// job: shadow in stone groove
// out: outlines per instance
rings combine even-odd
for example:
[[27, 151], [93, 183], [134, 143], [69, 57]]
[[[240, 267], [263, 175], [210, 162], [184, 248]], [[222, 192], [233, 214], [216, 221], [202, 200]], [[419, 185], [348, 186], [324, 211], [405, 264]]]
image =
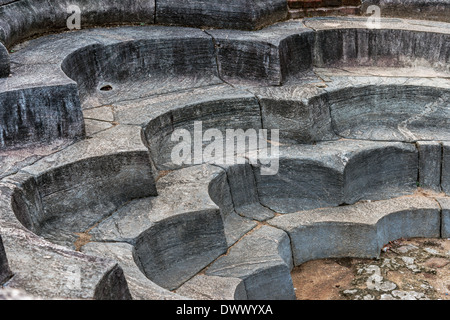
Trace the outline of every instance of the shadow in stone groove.
[[148, 196], [157, 195], [155, 184], [146, 152], [129, 152], [89, 158], [48, 170], [44, 170], [35, 176], [23, 173], [8, 177], [8, 181], [12, 181], [17, 185], [13, 198], [13, 209], [19, 221], [27, 228], [37, 234], [52, 241], [72, 248], [78, 233], [82, 233], [101, 221], [130, 200]]
[[227, 246], [222, 218], [219, 211], [194, 212], [161, 221], [139, 236], [136, 240], [133, 252], [134, 258], [142, 272], [151, 280], [162, 287], [171, 290], [175, 289], [192, 277], [217, 258], [226, 252]]

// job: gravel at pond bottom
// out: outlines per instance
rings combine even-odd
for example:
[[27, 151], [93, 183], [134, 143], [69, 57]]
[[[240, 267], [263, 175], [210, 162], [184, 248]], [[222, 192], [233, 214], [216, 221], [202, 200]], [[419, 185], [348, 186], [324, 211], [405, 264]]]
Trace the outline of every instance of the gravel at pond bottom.
[[391, 242], [384, 247], [379, 259], [365, 259], [349, 258], [316, 260], [308, 262], [294, 269], [292, 274], [297, 300], [304, 300], [439, 300], [450, 300], [450, 239], [415, 239], [401, 239]]

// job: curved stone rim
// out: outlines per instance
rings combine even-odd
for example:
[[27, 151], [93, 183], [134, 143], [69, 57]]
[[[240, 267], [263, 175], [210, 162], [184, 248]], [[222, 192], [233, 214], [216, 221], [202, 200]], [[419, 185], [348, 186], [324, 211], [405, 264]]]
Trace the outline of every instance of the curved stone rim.
[[[133, 150], [137, 150], [144, 155], [148, 152], [143, 145], [142, 140], [140, 142], [138, 138], [135, 138], [136, 144], [131, 149]], [[111, 151], [114, 155], [114, 149], [116, 146], [111, 147], [110, 145], [110, 148], [106, 148], [106, 152], [105, 150], [103, 156], [108, 156]], [[126, 154], [130, 152], [131, 152], [129, 147], [129, 145], [126, 149], [121, 152], [125, 151]], [[106, 134], [101, 134], [99, 139], [101, 140], [101, 138], [107, 136], [107, 132], [104, 133]], [[66, 166], [70, 166], [71, 162], [70, 159], [65, 165]], [[120, 131], [123, 127], [119, 126], [115, 129]], [[78, 148], [79, 144], [75, 144], [74, 149]], [[34, 167], [39, 169], [39, 164], [38, 164]], [[92, 156], [88, 154], [87, 154], [86, 155], [88, 158]], [[218, 37], [216, 35], [215, 39], [217, 42]], [[150, 167], [150, 163], [149, 161], [147, 169], [148, 168]], [[135, 132], [135, 136], [137, 136], [136, 132], [140, 130], [136, 130]], [[110, 142], [111, 140], [106, 139], [107, 142]], [[32, 172], [28, 170], [28, 173], [32, 174]], [[208, 189], [212, 188], [209, 184]], [[74, 83], [69, 81], [72, 86], [73, 84]], [[122, 147], [119, 143], [119, 148]], [[138, 127], [134, 129], [139, 129], [139, 127]], [[26, 168], [24, 172], [27, 172]], [[63, 158], [63, 162], [64, 164], [64, 160]], [[63, 164], [62, 168], [64, 168]], [[150, 168], [149, 171], [150, 172], [151, 172]], [[45, 164], [44, 167], [45, 169]], [[224, 210], [223, 208], [222, 211]], [[121, 271], [116, 271], [119, 272]]]
[[[21, 0], [4, 5], [0, 4], [0, 37], [0, 41], [4, 43], [9, 47], [14, 43], [36, 34], [67, 29], [68, 25], [67, 21], [70, 16], [80, 10], [82, 27], [103, 26], [132, 23], [159, 24], [203, 27], [232, 28], [254, 30], [287, 18], [288, 9], [286, 0], [267, 0], [255, 2], [250, 0], [219, 1], [211, 0], [206, 7], [201, 1], [194, 0], [184, 4], [184, 6], [176, 1], [166, 0], [111, 1], [97, 0], [95, 4], [91, 1], [83, 0], [69, 1], [61, 0], [51, 3], [44, 3], [34, 0]], [[78, 6], [77, 11], [69, 6]], [[33, 19], [28, 18], [33, 15]]]
[[[94, 83], [90, 84], [71, 72], [70, 61], [75, 61], [89, 55], [90, 51], [111, 55], [114, 48], [131, 48], [137, 52], [142, 44], [145, 48], [149, 45], [173, 46], [178, 40], [200, 42], [202, 48], [197, 57], [179, 64], [172, 61], [163, 61], [157, 63], [169, 64], [173, 68], [179, 68], [179, 75], [169, 75], [155, 69], [158, 81], [141, 83], [152, 86], [151, 93], [145, 93], [142, 97], [173, 92], [182, 89], [186, 89], [245, 80], [254, 83], [256, 73], [258, 81], [270, 74], [275, 84], [282, 84], [284, 79], [290, 79], [312, 70], [313, 64], [321, 68], [329, 66], [329, 58], [323, 59], [323, 49], [313, 43], [320, 42], [320, 32], [334, 36], [341, 34], [337, 39], [348, 37], [355, 32], [365, 34], [364, 24], [358, 21], [359, 28], [346, 28], [345, 22], [341, 29], [323, 30], [314, 25], [316, 32], [292, 22], [288, 22], [259, 31], [261, 39], [249, 41], [253, 33], [233, 31], [211, 31], [207, 33], [190, 28], [189, 35], [186, 39], [186, 28], [152, 27], [116, 29], [118, 33], [115, 40], [113, 30], [106, 39], [102, 31], [90, 30], [80, 33], [82, 42], [74, 47], [70, 44], [78, 37], [71, 33], [67, 34], [66, 40], [61, 36], [52, 36], [48, 39], [54, 41], [56, 45], [46, 48], [44, 39], [30, 43], [37, 43], [37, 47], [28, 45], [31, 53], [27, 53], [27, 48], [22, 49], [13, 55], [13, 62], [20, 67], [13, 68], [13, 77], [0, 81], [0, 85], [4, 88], [1, 93], [7, 111], [14, 108], [8, 104], [10, 96], [20, 96], [24, 110], [18, 113], [30, 112], [29, 105], [34, 104], [31, 120], [48, 118], [51, 111], [60, 114], [59, 118], [44, 126], [29, 123], [26, 131], [15, 129], [23, 116], [15, 114], [13, 123], [4, 128], [2, 148], [14, 148], [15, 144], [23, 142], [25, 136], [30, 141], [48, 141], [53, 138], [73, 140], [84, 138], [84, 124], [81, 118], [80, 97], [84, 109], [100, 104], [107, 104], [120, 94], [131, 99], [135, 95], [142, 95], [137, 87], [128, 92], [123, 88], [127, 83], [120, 84], [122, 73], [116, 70], [116, 75], [112, 78], [108, 74], [112, 67], [106, 64], [105, 71], [93, 66], [105, 60], [82, 62], [89, 68], [81, 74], [95, 74]], [[271, 48], [269, 52], [259, 56], [244, 78], [235, 69], [226, 70], [238, 52], [249, 50], [247, 54], [251, 54], [255, 49], [249, 44]], [[436, 42], [442, 36], [447, 37], [448, 33], [437, 34], [432, 27], [427, 34], [424, 30], [419, 32], [404, 21], [400, 21], [392, 26], [394, 30], [405, 33], [406, 37], [419, 37], [423, 34], [436, 36]], [[293, 67], [298, 75], [290, 74], [285, 69], [293, 54], [285, 55], [291, 49], [316, 58], [297, 61]], [[434, 56], [423, 57], [425, 51], [421, 50], [415, 60], [423, 59], [441, 66], [446, 58], [442, 54], [433, 62]], [[117, 92], [106, 94], [97, 90], [97, 82], [112, 85]], [[185, 70], [192, 68], [192, 63], [201, 67], [202, 72], [189, 78], [185, 78]], [[274, 60], [269, 67], [269, 73], [257, 74], [265, 59]], [[338, 66], [349, 59], [347, 54], [330, 58]], [[39, 105], [49, 104], [58, 110], [47, 110]], [[56, 103], [53, 97], [63, 95], [63, 103]], [[78, 92], [74, 87], [75, 82], [67, 77], [67, 73], [78, 82]], [[85, 97], [95, 92], [95, 97], [86, 103]], [[157, 64], [153, 66], [136, 66], [136, 68], [160, 68]], [[177, 48], [169, 48], [167, 53], [177, 54]], [[156, 32], [156, 36], [145, 34], [146, 29]], [[369, 30], [369, 35], [385, 31], [381, 30]], [[42, 79], [36, 79], [33, 74], [47, 75]], [[48, 54], [49, 50], [59, 52], [56, 56]], [[174, 86], [181, 81], [185, 83], [182, 88]], [[312, 42], [311, 38], [315, 33], [319, 40]], [[310, 20], [315, 23], [327, 24], [321, 20]], [[32, 54], [45, 60], [35, 61]], [[39, 92], [40, 100], [36, 100], [35, 91]], [[141, 59], [150, 60], [152, 54]], [[361, 54], [355, 51], [352, 56]], [[386, 51], [387, 56], [394, 54]], [[133, 36], [129, 32], [138, 34]]]

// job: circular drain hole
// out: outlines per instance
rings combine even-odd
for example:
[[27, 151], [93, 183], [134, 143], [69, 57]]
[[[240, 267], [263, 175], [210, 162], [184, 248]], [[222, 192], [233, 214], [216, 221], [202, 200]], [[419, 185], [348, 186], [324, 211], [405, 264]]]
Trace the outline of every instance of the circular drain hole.
[[101, 91], [112, 91], [113, 89], [114, 88], [110, 85], [105, 85], [101, 87], [100, 90]]

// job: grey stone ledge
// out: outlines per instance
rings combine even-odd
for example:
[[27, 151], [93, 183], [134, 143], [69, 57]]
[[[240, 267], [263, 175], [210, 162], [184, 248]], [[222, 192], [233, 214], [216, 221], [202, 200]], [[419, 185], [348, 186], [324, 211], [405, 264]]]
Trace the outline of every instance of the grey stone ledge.
[[[157, 26], [143, 27], [127, 27], [108, 29], [92, 29], [43, 37], [23, 43], [11, 57], [13, 65], [11, 77], [0, 80], [0, 87], [6, 101], [11, 101], [11, 95], [23, 96], [24, 107], [39, 110], [39, 117], [51, 111], [31, 107], [31, 94], [38, 92], [47, 96], [54, 94], [55, 90], [69, 90], [72, 94], [65, 105], [71, 105], [73, 110], [68, 112], [69, 123], [73, 123], [73, 128], [63, 128], [62, 136], [70, 139], [83, 137], [84, 125], [81, 117], [80, 102], [85, 109], [123, 101], [141, 99], [149, 96], [223, 84], [222, 78], [230, 81], [242, 79], [249, 86], [256, 81], [263, 86], [268, 79], [270, 84], [279, 84], [287, 80], [291, 81], [298, 76], [303, 80], [304, 72], [310, 73], [313, 64], [339, 64], [348, 58], [344, 56], [325, 57], [318, 46], [322, 41], [313, 39], [314, 32], [297, 22], [290, 21], [278, 24], [257, 32], [257, 39], [252, 33], [229, 30], [213, 31], [209, 34], [196, 29]], [[418, 52], [402, 47], [404, 57], [413, 56], [415, 66], [417, 61], [431, 69], [440, 68], [446, 70], [446, 57], [416, 48]], [[144, 51], [150, 67], [156, 70], [151, 80], [144, 73], [134, 72], [131, 80], [130, 68], [139, 71], [140, 67], [126, 57], [130, 50]], [[323, 121], [323, 127], [316, 132], [302, 132], [293, 139], [316, 140], [321, 136], [331, 139], [330, 122], [325, 113], [324, 119], [314, 119], [312, 114], [303, 121]], [[406, 40], [414, 36], [432, 35], [437, 42], [430, 47], [445, 49], [445, 43], [437, 33], [424, 27], [423, 34], [413, 29], [407, 29]], [[168, 53], [185, 53], [185, 58], [159, 61], [148, 49], [154, 46]], [[276, 125], [284, 120], [271, 114], [273, 99], [262, 99], [265, 112], [263, 121]], [[31, 132], [31, 141], [44, 137], [50, 140], [58, 128], [53, 125], [54, 129], [38, 134]], [[7, 136], [8, 146], [13, 145], [29, 134], [20, 132], [13, 136]], [[245, 72], [232, 70], [236, 56], [249, 69]], [[399, 56], [395, 52], [377, 52], [381, 60]], [[346, 87], [350, 84], [341, 78], [336, 79], [334, 87], [341, 85]], [[173, 72], [161, 72], [161, 64], [171, 66]], [[288, 54], [295, 48], [297, 56], [304, 60], [296, 60]], [[393, 61], [393, 66], [400, 67], [409, 61]], [[112, 90], [105, 92], [100, 90], [103, 85], [110, 85]], [[93, 53], [102, 57], [96, 63], [92, 59]], [[190, 60], [185, 62], [187, 49], [194, 50], [188, 54]], [[391, 31], [381, 30], [370, 30], [376, 34]], [[78, 84], [79, 100], [76, 92], [74, 79]], [[345, 40], [337, 37], [337, 46]], [[263, 65], [267, 60], [271, 61], [271, 66]], [[427, 140], [426, 134], [417, 138]], [[128, 70], [119, 67], [125, 63]], [[12, 128], [14, 123], [5, 124]], [[323, 30], [331, 33], [337, 30]], [[113, 54], [118, 50], [123, 54]], [[108, 62], [112, 54], [115, 58]], [[90, 80], [93, 73], [97, 75]], [[298, 125], [291, 129], [297, 130]], [[193, 43], [197, 49], [192, 49]]]
[[0, 43], [0, 78], [8, 77], [10, 73], [10, 59], [9, 54], [7, 50], [1, 42]]
[[419, 196], [408, 196], [394, 199], [371, 202], [363, 202], [350, 206], [310, 210], [277, 217], [268, 222], [271, 225], [286, 231], [289, 235], [292, 242], [294, 261], [296, 266], [314, 259], [348, 257], [375, 258], [379, 256], [382, 246], [390, 241], [403, 237], [440, 237], [440, 208], [436, 200]]
[[418, 170], [418, 153], [414, 145], [400, 142], [378, 142], [359, 140], [343, 140], [323, 142], [312, 145], [300, 145], [284, 146], [279, 148], [278, 159], [263, 153], [258, 157], [259, 163], [268, 163], [279, 168], [275, 175], [264, 175], [261, 169], [264, 165], [253, 165], [257, 191], [260, 203], [278, 213], [290, 213], [303, 210], [354, 203], [361, 200], [379, 200], [413, 193], [416, 189]]
[[362, 11], [365, 13], [370, 5], [375, 5], [380, 8], [380, 12], [383, 17], [398, 17], [411, 19], [430, 20], [450, 22], [450, 19], [447, 13], [450, 8], [449, 2], [445, 0], [372, 0], [362, 0]]
[[13, 209], [16, 205], [14, 201], [14, 193], [17, 186], [2, 183], [0, 187], [0, 233], [2, 237], [4, 248], [12, 275], [6, 285], [9, 289], [18, 289], [36, 297], [51, 299], [127, 299], [131, 298], [122, 270], [115, 261], [83, 254], [49, 242], [23, 227], [22, 222], [18, 220]]
[[[437, 22], [424, 20], [415, 20], [408, 18], [386, 18], [380, 17], [380, 29], [386, 29], [411, 30], [429, 32], [446, 33], [446, 34], [450, 33], [450, 27], [448, 23]], [[303, 19], [306, 26], [315, 30], [336, 29], [368, 29], [367, 18], [365, 17], [315, 17], [313, 18], [307, 18]]]
[[241, 279], [235, 278], [200, 275], [197, 275], [177, 289], [176, 293], [189, 298], [197, 300], [247, 300], [247, 295], [244, 283]]
[[[16, 185], [18, 191], [15, 198], [18, 203], [16, 214], [22, 215], [22, 222], [30, 221], [24, 224], [38, 234], [55, 241], [73, 247], [73, 243], [76, 239], [74, 233], [82, 233], [98, 221], [112, 213], [118, 208], [129, 201], [138, 198], [156, 195], [155, 178], [147, 148], [143, 144], [140, 136], [141, 128], [129, 126], [117, 126], [92, 138], [69, 146], [23, 169], [17, 174], [7, 177], [2, 181]], [[29, 206], [32, 198], [33, 206]]]
[[442, 150], [443, 148], [441, 143], [434, 141], [418, 141], [417, 145], [419, 152], [419, 183], [420, 187], [431, 190], [435, 192], [441, 192], [442, 164]]
[[[213, 180], [221, 174], [223, 170], [214, 166], [203, 165], [163, 173], [157, 180], [156, 186], [159, 196], [136, 200], [124, 206], [89, 232], [93, 241], [112, 242], [127, 242], [134, 245], [133, 254], [136, 262], [147, 277], [157, 284], [167, 289], [176, 289], [219, 256], [224, 253], [230, 245], [248, 231], [252, 226], [233, 212], [222, 210], [211, 198], [209, 186]], [[226, 192], [225, 186], [220, 186], [218, 192]]]
[[12, 275], [11, 271], [9, 267], [8, 261], [3, 244], [1, 237], [0, 238], [0, 285], [4, 284]]
[[[422, 104], [433, 108], [448, 103], [449, 80], [443, 78], [370, 76], [373, 69], [361, 68], [349, 77], [335, 72], [346, 56], [322, 57], [312, 37], [352, 35], [353, 29], [378, 35], [403, 35], [405, 40], [430, 35], [444, 50], [449, 28], [444, 24], [398, 20], [383, 20], [384, 26], [398, 32], [364, 30], [364, 21], [356, 19], [309, 19], [304, 22], [318, 33], [306, 28], [297, 21], [278, 24], [255, 33], [229, 30], [203, 32], [195, 29], [157, 26], [86, 30], [44, 37], [20, 44], [12, 56], [12, 77], [0, 79], [0, 95], [33, 95], [36, 91], [50, 96], [59, 90], [69, 90], [76, 110], [76, 137], [83, 137], [82, 102], [86, 119], [106, 121], [108, 127], [98, 129], [88, 122], [90, 138], [70, 145], [3, 179], [0, 188], [0, 231], [11, 271], [15, 274], [10, 284], [40, 296], [87, 298], [130, 298], [126, 278], [132, 296], [141, 299], [180, 299], [166, 289], [176, 289], [198, 298], [198, 283], [212, 287], [208, 297], [246, 297], [251, 299], [294, 298], [290, 268], [315, 257], [354, 255], [376, 257], [382, 244], [397, 237], [447, 235], [447, 199], [437, 202], [428, 198], [410, 197], [300, 212], [274, 218], [268, 223], [287, 231], [265, 226], [240, 239], [257, 224], [248, 218], [264, 221], [273, 217], [275, 213], [354, 203], [360, 200], [379, 200], [414, 192], [418, 172], [433, 172], [426, 175], [435, 187], [439, 177], [443, 191], [449, 193], [448, 142], [436, 129], [414, 137], [381, 132], [383, 139], [413, 142], [420, 140], [419, 146], [437, 144], [422, 140], [443, 140], [442, 175], [435, 173], [439, 156], [421, 162], [420, 153], [412, 143], [339, 140], [309, 145], [294, 145], [281, 148], [281, 170], [276, 176], [266, 177], [259, 175], [259, 165], [239, 167], [204, 165], [175, 170], [164, 166], [167, 155], [152, 159], [176, 123], [180, 128], [196, 120], [205, 120], [212, 128], [222, 121], [239, 120], [237, 127], [261, 128], [261, 122], [270, 130], [282, 125], [293, 111], [301, 122], [290, 126], [292, 133], [304, 125], [321, 122], [320, 129], [286, 137], [292, 142], [315, 142], [320, 139], [335, 140], [346, 134], [336, 124], [336, 109], [346, 92], [360, 93], [369, 88], [375, 97], [390, 97], [390, 93], [377, 88], [394, 86], [401, 91], [419, 92], [431, 98]], [[188, 45], [201, 44], [201, 71], [187, 80], [185, 71], [198, 67], [198, 63], [180, 65], [180, 75], [139, 81], [133, 87], [116, 72], [114, 63], [104, 65], [104, 74], [92, 83], [83, 81], [93, 73], [76, 71], [80, 65], [90, 68], [92, 52], [111, 56], [118, 47], [125, 54], [129, 48], [143, 50], [154, 44], [169, 51], [182, 40]], [[57, 260], [58, 270], [69, 265], [81, 269], [86, 288], [77, 293], [67, 289], [62, 275], [50, 280], [53, 259]], [[35, 233], [71, 247], [76, 239], [68, 236], [68, 225], [83, 233], [101, 220], [100, 224], [89, 232], [92, 242], [82, 247], [85, 251], [108, 259], [90, 257], [47, 242]], [[240, 64], [248, 69], [241, 78], [228, 59], [240, 51], [245, 51]], [[288, 70], [283, 63], [289, 60], [289, 45], [306, 54]], [[420, 61], [422, 67], [447, 68], [448, 57], [438, 56], [437, 60]], [[305, 75], [317, 61], [324, 62], [329, 58], [337, 64]], [[205, 276], [197, 273], [235, 244], [229, 254], [216, 260]], [[215, 288], [225, 281], [223, 277], [232, 278], [227, 292], [219, 293]], [[332, 112], [320, 119], [314, 112], [304, 115], [312, 105], [317, 113], [328, 109]], [[310, 190], [324, 193], [310, 202], [304, 200]], [[95, 112], [100, 106], [114, 110], [105, 118]], [[40, 264], [35, 278], [23, 266]], [[448, 127], [445, 112], [437, 113], [442, 128]], [[98, 90], [104, 83], [113, 85], [112, 93]], [[225, 116], [211, 117], [223, 103]], [[247, 64], [253, 52], [258, 53], [255, 63]], [[144, 83], [151, 86], [149, 93], [140, 88]], [[331, 97], [334, 104], [331, 108], [324, 102]], [[287, 81], [287, 86], [267, 87]], [[164, 137], [154, 137], [167, 127]], [[420, 51], [418, 58], [429, 58]], [[221, 81], [224, 76], [233, 86]], [[287, 194], [294, 202], [284, 201]], [[262, 64], [268, 59], [272, 61], [271, 65]], [[0, 247], [0, 269], [3, 262]]]
[[133, 249], [132, 245], [125, 243], [109, 243], [91, 242], [81, 248], [83, 253], [99, 257], [108, 258], [118, 262], [124, 272], [125, 277], [133, 300], [186, 300], [188, 296], [178, 295], [158, 286], [147, 278], [139, 269], [133, 257]]
[[224, 256], [215, 261], [206, 271], [206, 275], [212, 276], [229, 277], [242, 279], [244, 283], [248, 299], [253, 300], [271, 300], [275, 299], [288, 300], [295, 299], [295, 294], [290, 272], [293, 266], [290, 242], [288, 235], [284, 232], [278, 229], [267, 226], [262, 227], [245, 236]]
[[287, 2], [283, 0], [263, 0], [256, 2], [248, 0], [229, 0], [225, 1], [211, 0], [206, 3], [196, 0], [182, 2], [171, 0], [140, 0], [134, 1], [77, 0], [73, 1], [61, 0], [50, 1], [26, 0], [18, 0], [0, 6], [0, 40], [9, 46], [29, 37], [41, 34], [44, 32], [69, 31], [67, 20], [75, 11], [68, 11], [70, 5], [75, 5], [79, 8], [81, 16], [81, 28], [126, 24], [165, 24], [197, 27], [232, 28], [248, 30], [254, 30], [287, 18], [288, 12]]
[[441, 237], [444, 238], [450, 238], [450, 198], [446, 197], [447, 198], [436, 198], [439, 203], [441, 207], [442, 213], [442, 218], [441, 216], [442, 221], [441, 226]]
[[441, 187], [443, 191], [447, 194], [450, 194], [450, 142], [446, 141], [442, 142], [443, 147], [442, 168]]

